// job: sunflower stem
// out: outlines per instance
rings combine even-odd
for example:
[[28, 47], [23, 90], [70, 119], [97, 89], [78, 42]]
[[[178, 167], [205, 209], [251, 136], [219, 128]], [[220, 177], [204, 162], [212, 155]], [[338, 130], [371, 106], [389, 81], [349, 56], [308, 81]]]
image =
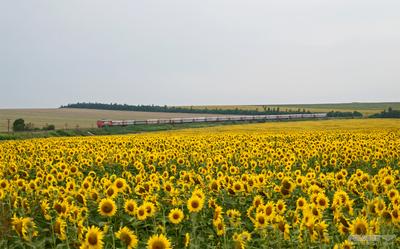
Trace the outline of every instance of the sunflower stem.
[[196, 233], [197, 227], [197, 221], [196, 223], [197, 219], [196, 220], [197, 216], [197, 213], [193, 213], [191, 216], [192, 226], [192, 230], [191, 232], [193, 236], [193, 240], [191, 244], [190, 242], [190, 247], [191, 249], [196, 248], [197, 248], [197, 237]]
[[52, 247], [53, 248], [57, 247], [56, 246], [56, 241], [54, 231], [53, 217], [51, 215], [51, 219], [50, 221], [51, 225], [52, 237], [52, 244], [53, 242]]
[[69, 243], [68, 229], [68, 224], [66, 227], [66, 231], [67, 237], [66, 235], [67, 248], [69, 249], [70, 248]]
[[110, 229], [112, 239], [112, 243], [113, 247], [111, 247], [115, 249], [116, 248], [115, 245], [115, 239], [113, 229], [113, 222], [112, 224], [111, 219], [109, 219], [110, 226], [109, 230]]

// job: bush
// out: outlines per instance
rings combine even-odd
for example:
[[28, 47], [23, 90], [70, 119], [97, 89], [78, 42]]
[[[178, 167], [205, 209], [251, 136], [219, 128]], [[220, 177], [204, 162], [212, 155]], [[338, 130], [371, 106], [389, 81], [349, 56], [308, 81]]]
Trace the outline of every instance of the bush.
[[63, 130], [57, 130], [56, 133], [58, 136], [70, 136], [70, 133], [67, 132]]
[[45, 126], [41, 129], [48, 131], [51, 130], [55, 130], [55, 125], [51, 124], [49, 124]]
[[16, 119], [13, 124], [13, 131], [17, 132], [18, 131], [24, 131], [26, 127], [25, 128], [25, 123], [24, 119], [20, 118], [18, 119]]
[[27, 131], [30, 131], [35, 130], [34, 124], [30, 122], [26, 124], [25, 125], [25, 129], [23, 130]]
[[388, 111], [384, 110], [380, 113], [374, 114], [369, 117], [371, 118], [400, 118], [400, 110], [394, 110], [390, 107], [389, 106]]

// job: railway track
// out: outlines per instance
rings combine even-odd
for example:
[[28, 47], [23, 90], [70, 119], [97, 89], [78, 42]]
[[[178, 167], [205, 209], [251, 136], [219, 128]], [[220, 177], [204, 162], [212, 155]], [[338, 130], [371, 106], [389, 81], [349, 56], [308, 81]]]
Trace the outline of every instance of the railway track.
[[157, 119], [137, 120], [111, 120], [105, 119], [96, 121], [99, 128], [114, 126], [142, 125], [159, 124], [174, 124], [191, 123], [214, 122], [239, 121], [257, 121], [280, 120], [303, 119], [318, 119], [327, 117], [327, 113], [315, 113], [311, 114], [293, 114], [271, 115], [257, 115], [235, 116], [227, 116], [205, 117], [183, 118]]

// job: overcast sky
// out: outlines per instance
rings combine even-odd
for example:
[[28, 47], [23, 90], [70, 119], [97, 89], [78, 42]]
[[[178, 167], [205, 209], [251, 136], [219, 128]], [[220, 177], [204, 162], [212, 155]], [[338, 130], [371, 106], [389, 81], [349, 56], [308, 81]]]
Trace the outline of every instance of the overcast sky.
[[112, 102], [132, 104], [189, 105], [204, 104], [268, 104], [373, 101], [400, 101], [400, 0], [291, 0], [261, 1], [247, 0], [146, 0], [142, 1], [128, 0], [49, 0], [45, 1], [39, 0], [0, 0], [0, 107], [54, 107], [73, 102]]

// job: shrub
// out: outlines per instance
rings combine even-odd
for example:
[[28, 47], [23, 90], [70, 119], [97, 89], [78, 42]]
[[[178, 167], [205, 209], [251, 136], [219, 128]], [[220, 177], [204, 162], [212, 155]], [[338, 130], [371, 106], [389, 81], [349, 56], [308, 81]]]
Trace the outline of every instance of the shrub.
[[55, 125], [51, 124], [49, 124], [45, 126], [41, 129], [49, 131], [50, 130], [55, 130]]
[[400, 118], [400, 110], [394, 110], [390, 107], [389, 106], [388, 111], [384, 110], [380, 113], [374, 114], [369, 117], [373, 118]]
[[34, 124], [30, 122], [26, 124], [25, 125], [25, 129], [23, 130], [27, 131], [30, 131], [35, 130]]
[[25, 123], [24, 119], [20, 118], [18, 119], [16, 119], [13, 124], [13, 131], [24, 131], [25, 129]]

